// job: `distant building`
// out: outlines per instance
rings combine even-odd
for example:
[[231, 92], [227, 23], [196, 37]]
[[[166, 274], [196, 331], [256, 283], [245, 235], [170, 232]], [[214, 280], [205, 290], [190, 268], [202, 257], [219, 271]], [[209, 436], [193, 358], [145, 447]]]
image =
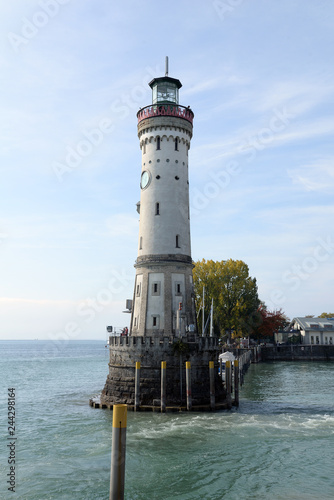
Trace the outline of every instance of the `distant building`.
[[325, 318], [295, 317], [290, 323], [286, 330], [289, 338], [293, 335], [300, 334], [302, 344], [327, 345], [334, 345], [334, 318], [329, 319]]

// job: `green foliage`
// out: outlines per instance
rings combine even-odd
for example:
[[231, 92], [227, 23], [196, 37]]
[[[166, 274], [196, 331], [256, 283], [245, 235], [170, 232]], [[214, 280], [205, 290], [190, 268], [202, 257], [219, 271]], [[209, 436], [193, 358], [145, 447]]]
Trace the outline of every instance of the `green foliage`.
[[256, 279], [249, 276], [249, 268], [243, 261], [239, 260], [235, 261], [231, 259], [224, 261], [218, 262], [202, 259], [204, 260], [196, 262], [193, 272], [194, 280], [195, 298], [198, 311], [201, 306], [202, 300], [203, 286], [205, 286], [205, 319], [209, 315], [212, 297], [214, 304], [214, 321], [215, 331], [221, 335], [224, 335], [226, 330], [230, 332], [234, 331], [235, 336], [240, 336], [249, 334], [257, 323], [259, 319], [259, 315], [257, 311], [260, 304], [258, 296]]
[[318, 317], [323, 318], [334, 318], [334, 313], [326, 313], [324, 312]]

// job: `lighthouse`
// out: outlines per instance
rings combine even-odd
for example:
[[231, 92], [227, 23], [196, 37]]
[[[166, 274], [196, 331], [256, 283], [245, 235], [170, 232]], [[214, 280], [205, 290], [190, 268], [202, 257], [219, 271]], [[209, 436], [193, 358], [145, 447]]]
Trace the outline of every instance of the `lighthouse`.
[[152, 93], [152, 103], [137, 112], [137, 127], [141, 156], [141, 166], [137, 170], [140, 198], [137, 207], [139, 218], [138, 253], [135, 265], [135, 278], [133, 299], [126, 302], [131, 304], [131, 319], [129, 335], [120, 337], [111, 331], [109, 339], [109, 371], [99, 404], [103, 408], [112, 408], [114, 404], [127, 404], [135, 410], [179, 409], [184, 408], [187, 400], [187, 408], [212, 410], [213, 397], [217, 408], [225, 404], [226, 391], [218, 374], [218, 356], [221, 351], [217, 337], [199, 336], [197, 331], [192, 272], [193, 266], [191, 255], [189, 197], [189, 152], [193, 129], [194, 114], [190, 108], [179, 104], [179, 92], [182, 86], [179, 80], [168, 76], [168, 61], [166, 57], [166, 69], [165, 76], [155, 78], [149, 83]]
[[139, 216], [138, 256], [135, 264], [136, 272], [130, 330], [131, 335], [181, 335], [188, 331], [195, 332], [196, 328], [192, 272], [193, 265], [191, 255], [189, 199], [189, 152], [193, 129], [193, 113], [189, 106], [185, 107], [179, 104], [179, 91], [182, 85], [179, 80], [168, 76], [168, 62], [166, 62], [166, 75], [152, 80], [149, 85], [152, 90], [152, 103], [137, 112], [138, 124], [138, 135], [141, 152], [140, 191], [140, 201], [137, 205]]

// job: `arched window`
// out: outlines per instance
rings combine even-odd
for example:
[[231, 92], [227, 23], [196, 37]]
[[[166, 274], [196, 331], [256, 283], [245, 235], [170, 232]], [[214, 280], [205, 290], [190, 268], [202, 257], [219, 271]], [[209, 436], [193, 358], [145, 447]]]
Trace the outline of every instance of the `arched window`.
[[175, 144], [175, 151], [178, 151], [178, 145], [179, 143], [178, 138], [175, 138], [175, 142], [174, 140]]
[[158, 136], [157, 139], [157, 148], [155, 149], [160, 150], [161, 149], [161, 145], [160, 136]]

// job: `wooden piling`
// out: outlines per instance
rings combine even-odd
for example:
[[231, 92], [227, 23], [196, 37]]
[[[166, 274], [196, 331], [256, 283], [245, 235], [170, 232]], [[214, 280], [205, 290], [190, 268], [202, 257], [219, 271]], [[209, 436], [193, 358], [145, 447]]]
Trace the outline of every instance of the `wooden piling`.
[[243, 354], [240, 359], [240, 365], [239, 369], [240, 377], [240, 387], [242, 387], [243, 383], [244, 364], [244, 354]]
[[161, 412], [166, 412], [166, 363], [167, 362], [163, 361], [161, 363]]
[[127, 411], [127, 405], [125, 404], [113, 405], [113, 419], [112, 440], [111, 463], [110, 486], [110, 493], [109, 500], [124, 500], [125, 470], [126, 444]]
[[191, 386], [191, 364], [188, 360], [186, 363], [186, 388], [187, 406], [187, 410], [190, 411], [191, 411], [192, 407], [192, 403]]
[[135, 398], [134, 411], [138, 411], [139, 410], [140, 402], [140, 362], [136, 362], [135, 375]]
[[215, 408], [215, 380], [214, 367], [214, 363], [213, 361], [209, 361], [209, 366], [210, 386], [210, 406], [211, 410], [214, 410]]
[[239, 361], [236, 359], [234, 362], [234, 401], [236, 406], [239, 406]]
[[227, 360], [225, 364], [225, 381], [227, 394], [226, 395], [226, 399], [228, 407], [229, 408], [233, 407], [232, 406], [231, 389], [231, 361]]

